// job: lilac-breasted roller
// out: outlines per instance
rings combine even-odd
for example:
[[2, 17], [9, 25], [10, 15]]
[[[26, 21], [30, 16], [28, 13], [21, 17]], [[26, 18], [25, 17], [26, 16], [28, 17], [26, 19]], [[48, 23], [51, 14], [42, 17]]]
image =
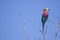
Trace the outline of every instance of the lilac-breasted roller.
[[42, 33], [44, 30], [44, 26], [48, 18], [48, 14], [49, 8], [44, 8], [42, 16], [42, 20], [41, 18], [42, 22]]

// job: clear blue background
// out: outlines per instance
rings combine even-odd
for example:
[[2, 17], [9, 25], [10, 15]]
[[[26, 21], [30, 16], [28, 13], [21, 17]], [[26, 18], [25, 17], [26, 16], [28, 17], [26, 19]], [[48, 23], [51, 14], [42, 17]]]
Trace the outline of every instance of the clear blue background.
[[[34, 40], [36, 38], [38, 40], [39, 38], [39, 37], [43, 40], [43, 36], [42, 35], [39, 31], [39, 28], [41, 31], [42, 27], [41, 18], [43, 11], [44, 8], [46, 7], [50, 8], [49, 15], [48, 21], [46, 22], [45, 28], [47, 24], [48, 26], [46, 37], [46, 40], [53, 40], [55, 34], [58, 28], [57, 24], [58, 20], [57, 17], [59, 16], [60, 18], [60, 0], [0, 0], [0, 40], [26, 40], [25, 34], [23, 33], [25, 33], [24, 30], [24, 21], [26, 21], [27, 30], [26, 28], [29, 38], [29, 40]], [[58, 34], [57, 40], [60, 40], [60, 30]], [[50, 20], [52, 20], [52, 22], [49, 21]]]

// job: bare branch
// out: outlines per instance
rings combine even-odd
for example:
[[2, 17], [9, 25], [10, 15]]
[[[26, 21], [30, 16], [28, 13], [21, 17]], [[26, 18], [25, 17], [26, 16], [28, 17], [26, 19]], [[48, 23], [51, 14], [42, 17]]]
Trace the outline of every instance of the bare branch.
[[45, 33], [45, 35], [48, 27], [48, 26], [46, 26]]
[[29, 40], [27, 29], [26, 22], [24, 19], [24, 31], [26, 39], [27, 40]]

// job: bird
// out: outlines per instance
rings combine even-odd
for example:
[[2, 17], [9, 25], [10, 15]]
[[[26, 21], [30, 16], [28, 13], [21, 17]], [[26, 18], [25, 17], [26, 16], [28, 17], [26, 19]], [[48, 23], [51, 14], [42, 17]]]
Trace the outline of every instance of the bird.
[[42, 19], [41, 17], [42, 25], [42, 32], [44, 32], [44, 26], [47, 20], [49, 15], [48, 14], [49, 10], [51, 9], [47, 8], [44, 8], [43, 10]]

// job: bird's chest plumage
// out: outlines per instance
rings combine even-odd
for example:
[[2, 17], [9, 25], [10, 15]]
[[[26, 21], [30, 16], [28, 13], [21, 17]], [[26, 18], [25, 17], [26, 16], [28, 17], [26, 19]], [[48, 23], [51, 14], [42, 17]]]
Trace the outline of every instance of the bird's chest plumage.
[[44, 16], [43, 14], [42, 18], [42, 22], [45, 23], [48, 18], [48, 15]]

